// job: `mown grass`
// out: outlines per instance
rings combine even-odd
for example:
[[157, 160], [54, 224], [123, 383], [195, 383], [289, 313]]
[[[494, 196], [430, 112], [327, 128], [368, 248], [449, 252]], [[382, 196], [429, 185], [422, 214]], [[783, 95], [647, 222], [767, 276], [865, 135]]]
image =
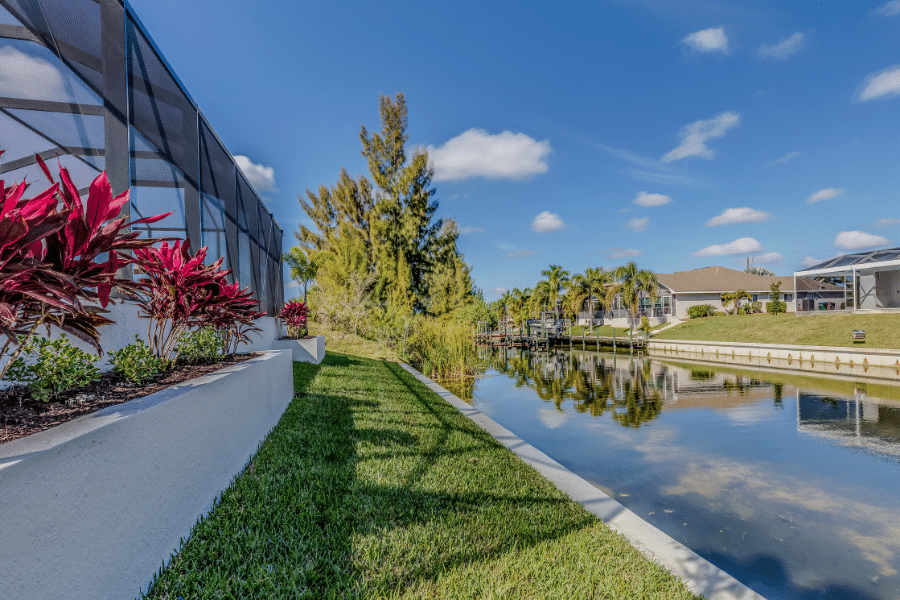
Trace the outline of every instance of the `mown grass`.
[[614, 328], [605, 325], [592, 328], [585, 326], [573, 326], [571, 329], [571, 335], [574, 337], [581, 337], [584, 330], [587, 329], [586, 336], [589, 338], [598, 335], [601, 337], [613, 337], [613, 331], [615, 330], [615, 334], [617, 338], [622, 337], [627, 338], [629, 334], [629, 328]]
[[363, 356], [396, 362], [400, 360], [397, 354], [385, 344], [342, 332], [335, 331], [314, 321], [309, 321], [308, 326], [309, 335], [316, 336], [324, 336], [327, 352], [345, 353], [352, 355]]
[[[659, 333], [654, 339], [740, 342], [832, 346], [839, 347], [900, 348], [900, 314], [842, 314], [799, 316], [792, 314], [771, 315], [767, 314], [710, 317], [689, 320]], [[850, 337], [853, 329], [862, 329], [866, 331], [866, 342], [854, 343]]]
[[296, 397], [245, 472], [234, 481], [208, 516], [197, 524], [191, 536], [151, 590], [150, 598], [531, 598], [694, 598], [683, 583], [649, 560], [463, 416], [394, 363], [330, 352], [320, 366], [294, 363]]

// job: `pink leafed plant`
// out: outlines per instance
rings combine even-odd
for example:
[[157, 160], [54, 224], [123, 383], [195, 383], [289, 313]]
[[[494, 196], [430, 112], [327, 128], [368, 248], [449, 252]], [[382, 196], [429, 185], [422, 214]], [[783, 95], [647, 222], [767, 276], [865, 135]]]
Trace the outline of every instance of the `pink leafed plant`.
[[201, 322], [212, 326], [219, 331], [223, 339], [224, 354], [229, 355], [235, 354], [240, 343], [248, 341], [250, 332], [261, 331], [254, 323], [255, 319], [265, 315], [258, 310], [258, 301], [252, 298], [252, 292], [247, 288], [241, 289], [238, 282], [227, 284], [226, 275], [231, 271], [219, 271], [217, 281], [218, 291], [207, 299], [199, 310]]
[[305, 332], [307, 324], [308, 310], [306, 303], [297, 300], [288, 302], [284, 305], [279, 316], [287, 326], [288, 330], [288, 336], [292, 338], [298, 338]]
[[[5, 339], [1, 351], [4, 355], [10, 347], [17, 347], [6, 365], [11, 365], [19, 355], [22, 343], [27, 343], [40, 325], [53, 325], [93, 345], [100, 352], [98, 326], [112, 322], [101, 314], [110, 302], [110, 292], [114, 287], [126, 291], [133, 287], [133, 282], [116, 277], [117, 269], [130, 261], [129, 256], [119, 253], [151, 245], [155, 240], [137, 240], [137, 234], [130, 231], [130, 225], [140, 222], [153, 222], [168, 215], [161, 215], [126, 224], [124, 218], [116, 219], [123, 204], [128, 201], [128, 192], [113, 198], [105, 172], [91, 184], [86, 204], [82, 202], [66, 170], [60, 166], [60, 183], [55, 183], [42, 159], [37, 155], [37, 160], [52, 186], [31, 199], [24, 198], [29, 184], [22, 182], [8, 187], [0, 180], [0, 330]], [[105, 262], [95, 262], [102, 255], [108, 256]], [[0, 369], [0, 377], [6, 374], [7, 366]]]

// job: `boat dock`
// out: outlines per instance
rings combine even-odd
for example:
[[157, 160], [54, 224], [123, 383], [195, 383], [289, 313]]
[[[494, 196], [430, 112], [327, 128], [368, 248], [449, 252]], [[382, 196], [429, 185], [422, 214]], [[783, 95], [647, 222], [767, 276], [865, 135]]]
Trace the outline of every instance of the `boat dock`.
[[476, 344], [494, 347], [503, 347], [526, 348], [539, 351], [545, 351], [552, 347], [573, 347], [580, 345], [583, 349], [590, 345], [597, 348], [601, 346], [611, 346], [613, 350], [620, 348], [641, 349], [646, 348], [647, 336], [642, 332], [620, 336], [600, 336], [599, 332], [593, 333], [583, 330], [581, 335], [571, 334], [572, 326], [565, 320], [550, 321], [546, 320], [533, 320], [517, 325], [506, 322], [501, 322], [498, 329], [494, 329], [484, 322], [478, 323], [473, 337]]

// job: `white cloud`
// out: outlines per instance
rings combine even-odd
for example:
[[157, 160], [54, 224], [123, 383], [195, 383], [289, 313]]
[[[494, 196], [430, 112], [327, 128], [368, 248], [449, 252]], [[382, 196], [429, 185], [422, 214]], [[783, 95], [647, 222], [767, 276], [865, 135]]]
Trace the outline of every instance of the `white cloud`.
[[900, 219], [896, 218], [883, 218], [876, 221], [873, 225], [876, 228], [882, 229], [900, 226]]
[[642, 256], [643, 252], [641, 250], [620, 248], [615, 248], [605, 255], [605, 259], [613, 260], [625, 258], [634, 258]]
[[865, 101], [880, 98], [889, 98], [895, 96], [900, 95], [900, 65], [895, 65], [876, 73], [872, 73], [867, 77], [865, 86], [859, 95], [859, 101]]
[[628, 207], [623, 207], [617, 212], [620, 214], [631, 212], [632, 209]]
[[649, 217], [644, 217], [642, 218], [635, 218], [630, 220], [626, 225], [626, 227], [637, 233], [641, 232], [647, 229], [649, 222]]
[[771, 163], [772, 165], [779, 164], [785, 164], [789, 162], [800, 155], [800, 153], [796, 151], [792, 151], [779, 158], [775, 160]]
[[783, 60], [787, 58], [801, 49], [804, 42], [804, 35], [798, 32], [776, 44], [768, 45], [764, 44], [759, 47], [758, 51], [761, 58], [771, 58]]
[[900, 0], [891, 0], [878, 8], [876, 12], [882, 16], [888, 17], [900, 15]]
[[508, 258], [525, 258], [535, 255], [536, 251], [521, 249], [509, 252], [505, 255], [507, 259]]
[[728, 40], [723, 28], [710, 28], [691, 33], [681, 40], [694, 50], [698, 52], [719, 52], [728, 53]]
[[489, 179], [520, 179], [547, 172], [549, 168], [547, 162], [551, 149], [549, 140], [538, 141], [523, 133], [515, 133], [508, 131], [493, 135], [484, 130], [472, 128], [466, 131], [438, 147], [428, 145], [427, 150], [435, 170], [434, 181], [450, 181], [481, 177]]
[[290, 282], [286, 284], [287, 289], [288, 288], [298, 288], [300, 287], [300, 283], [294, 280], [291, 280]]
[[801, 259], [801, 263], [802, 267], [807, 268], [812, 267], [821, 263], [825, 262], [829, 258], [816, 258], [808, 256]]
[[271, 167], [266, 167], [260, 164], [254, 164], [248, 157], [240, 155], [235, 155], [234, 158], [238, 166], [244, 174], [247, 180], [256, 191], [261, 193], [268, 192], [278, 192], [274, 178], [274, 169]]
[[460, 229], [458, 233], [461, 235], [476, 233], [484, 233], [484, 229], [479, 227], [467, 227]]
[[34, 98], [36, 93], [40, 94], [42, 98], [64, 99], [67, 95], [63, 87], [63, 81], [59, 71], [50, 63], [42, 59], [30, 56], [9, 45], [0, 47], [0, 96], [4, 96], [16, 98]]
[[890, 244], [889, 240], [881, 236], [876, 235], [857, 230], [840, 232], [834, 239], [834, 247], [843, 250], [857, 250], [870, 248]]
[[666, 204], [672, 201], [672, 198], [666, 195], [655, 193], [650, 194], [643, 191], [640, 191], [633, 201], [633, 203], [643, 207], [654, 207]]
[[503, 295], [506, 291], [507, 293], [508, 289], [503, 287], [497, 287], [488, 291], [490, 293], [498, 295]]
[[723, 137], [728, 130], [740, 124], [740, 114], [729, 111], [707, 120], [700, 120], [688, 125], [682, 129], [681, 134], [682, 139], [680, 145], [662, 157], [662, 161], [667, 163], [693, 156], [697, 156], [710, 159], [714, 157], [714, 152], [706, 147], [705, 143], [710, 140]]
[[754, 258], [753, 261], [754, 264], [769, 264], [769, 265], [781, 263], [784, 257], [780, 253], [776, 252], [770, 252]]
[[533, 231], [541, 233], [548, 233], [565, 228], [565, 224], [559, 216], [548, 211], [544, 211], [535, 217], [532, 223], [531, 228]]
[[773, 219], [775, 215], [767, 212], [746, 207], [740, 208], [726, 208], [721, 215], [711, 218], [706, 224], [707, 227], [743, 223], [761, 223]]
[[747, 254], [759, 251], [761, 247], [758, 241], [752, 238], [744, 237], [723, 245], [715, 245], [709, 246], [693, 254], [694, 257], [704, 257]]
[[814, 193], [807, 199], [807, 203], [810, 204], [824, 200], [832, 199], [843, 194], [846, 190], [837, 188], [825, 188]]

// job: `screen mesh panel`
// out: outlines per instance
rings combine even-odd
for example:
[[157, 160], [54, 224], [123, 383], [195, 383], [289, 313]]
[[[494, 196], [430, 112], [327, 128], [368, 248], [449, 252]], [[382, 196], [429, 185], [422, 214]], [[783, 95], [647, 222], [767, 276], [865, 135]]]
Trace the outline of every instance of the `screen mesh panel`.
[[84, 195], [93, 179], [105, 168], [115, 193], [131, 187], [130, 203], [121, 214], [134, 219], [166, 213], [173, 213], [157, 223], [133, 226], [142, 236], [190, 238], [193, 249], [209, 245], [208, 262], [226, 257], [223, 267], [260, 299], [265, 298], [264, 309], [273, 315], [283, 298], [280, 256], [281, 232], [228, 152], [171, 70], [130, 8], [118, 0], [0, 0], [0, 66], [16, 65], [16, 77], [0, 77], [0, 138], [6, 151], [0, 163], [0, 178], [9, 183], [25, 179], [40, 186], [46, 180], [33, 155], [40, 154], [54, 171], [57, 156]]

